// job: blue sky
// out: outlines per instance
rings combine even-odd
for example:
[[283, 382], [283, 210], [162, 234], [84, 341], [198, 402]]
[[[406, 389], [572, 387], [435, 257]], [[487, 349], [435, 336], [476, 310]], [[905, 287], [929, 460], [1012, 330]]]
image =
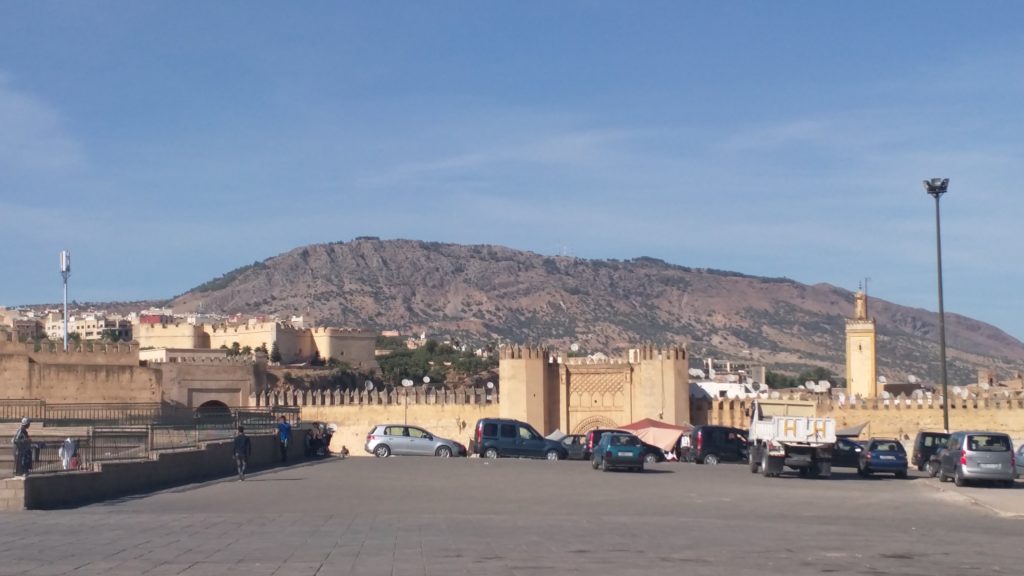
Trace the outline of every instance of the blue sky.
[[934, 208], [920, 181], [933, 176], [951, 177], [950, 193], [942, 200], [946, 309], [986, 321], [1024, 339], [1023, 268], [1019, 251], [1024, 201], [1014, 185], [1022, 164], [1024, 116], [1024, 8], [1019, 3], [873, 2], [432, 2], [304, 3], [300, 6], [250, 2], [8, 2], [0, 6], [0, 237], [0, 304], [52, 302], [61, 298], [56, 256], [62, 247], [73, 250], [72, 297], [81, 300], [167, 298], [240, 265], [306, 244], [370, 236], [505, 245], [542, 253], [597, 258], [657, 257], [675, 263], [854, 288], [867, 276], [872, 294], [905, 305], [936, 310]]

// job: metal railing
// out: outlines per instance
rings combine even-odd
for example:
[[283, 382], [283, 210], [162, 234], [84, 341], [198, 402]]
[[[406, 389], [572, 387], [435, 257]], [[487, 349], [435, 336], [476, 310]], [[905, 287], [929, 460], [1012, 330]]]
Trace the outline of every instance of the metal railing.
[[[47, 430], [47, 426], [84, 427], [88, 429], [84, 436], [80, 429], [72, 439], [75, 448], [70, 455], [64, 438], [47, 437], [46, 433], [36, 434], [28, 449], [32, 454], [32, 474], [94, 469], [96, 463], [152, 459], [160, 451], [197, 449], [207, 442], [232, 439], [240, 425], [250, 434], [269, 434], [275, 431], [278, 418], [284, 414], [294, 425], [299, 422], [300, 411], [299, 407], [275, 407], [271, 408], [245, 407], [215, 411], [198, 411], [187, 408], [156, 404], [76, 404], [50, 405], [34, 400], [23, 401], [0, 400], [0, 421], [18, 421], [27, 414], [35, 420], [42, 420], [44, 426], [38, 431]], [[0, 461], [9, 462], [13, 469], [13, 451], [0, 452]]]

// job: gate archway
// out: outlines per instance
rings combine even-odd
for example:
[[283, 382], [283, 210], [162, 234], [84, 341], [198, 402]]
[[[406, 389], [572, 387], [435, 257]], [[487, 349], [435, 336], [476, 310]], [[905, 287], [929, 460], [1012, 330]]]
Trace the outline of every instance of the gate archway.
[[574, 429], [572, 433], [575, 434], [584, 434], [589, 431], [596, 428], [618, 428], [618, 425], [614, 421], [607, 417], [603, 416], [591, 416], [580, 422]]

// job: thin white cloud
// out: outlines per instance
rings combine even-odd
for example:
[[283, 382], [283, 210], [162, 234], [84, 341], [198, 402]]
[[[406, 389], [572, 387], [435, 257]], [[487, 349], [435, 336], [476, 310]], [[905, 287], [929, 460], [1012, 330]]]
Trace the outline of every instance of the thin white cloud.
[[80, 170], [87, 165], [86, 157], [79, 143], [69, 134], [59, 113], [43, 101], [15, 88], [7, 75], [0, 71], [0, 152], [0, 168], [8, 173], [33, 175], [38, 174], [51, 175], [55, 173], [66, 173]]

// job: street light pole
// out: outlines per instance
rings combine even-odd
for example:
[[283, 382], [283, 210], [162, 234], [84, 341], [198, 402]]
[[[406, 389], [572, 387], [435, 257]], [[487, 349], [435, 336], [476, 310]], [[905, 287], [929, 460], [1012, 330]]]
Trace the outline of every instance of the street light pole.
[[66, 353], [68, 350], [69, 339], [68, 328], [68, 306], [67, 302], [68, 286], [68, 279], [71, 273], [70, 252], [63, 249], [60, 253], [60, 270], [63, 281], [63, 337], [63, 348]]
[[945, 327], [944, 318], [943, 285], [941, 246], [940, 197], [948, 191], [949, 178], [933, 178], [923, 182], [927, 193], [935, 199], [936, 238], [937, 260], [938, 292], [940, 367], [943, 401], [943, 420], [945, 433], [949, 433], [948, 389], [947, 372]]

